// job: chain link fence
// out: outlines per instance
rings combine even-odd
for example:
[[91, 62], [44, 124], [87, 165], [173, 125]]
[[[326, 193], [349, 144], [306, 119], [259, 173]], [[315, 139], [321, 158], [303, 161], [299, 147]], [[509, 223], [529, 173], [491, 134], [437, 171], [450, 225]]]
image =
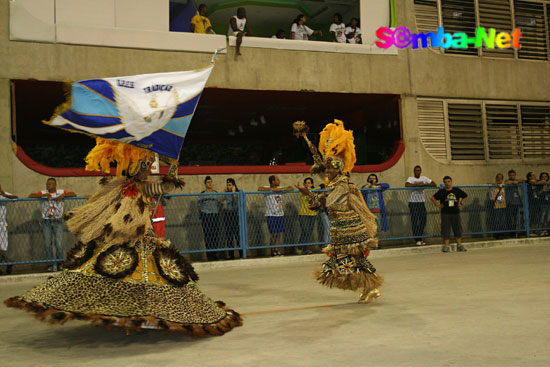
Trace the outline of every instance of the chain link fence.
[[[233, 193], [178, 194], [164, 196], [157, 209], [153, 225], [156, 232], [170, 241], [183, 253], [188, 254], [194, 261], [240, 258], [251, 256], [270, 256], [274, 249], [286, 254], [316, 252], [330, 241], [330, 225], [326, 211], [313, 212], [307, 208], [305, 198], [298, 191], [282, 192], [239, 192]], [[460, 212], [463, 235], [470, 236], [478, 235], [511, 236], [520, 233], [527, 235], [547, 235], [550, 230], [550, 184], [534, 185], [524, 183], [519, 185], [490, 186], [459, 186], [469, 197]], [[64, 255], [78, 241], [67, 229], [62, 220], [43, 219], [41, 207], [44, 199], [0, 200], [0, 271], [4, 266], [23, 264], [53, 264], [63, 261]], [[370, 210], [377, 216], [380, 243], [384, 247], [384, 242], [409, 240], [413, 242], [441, 236], [441, 212], [430, 200], [439, 188], [423, 188], [361, 189]], [[69, 210], [84, 204], [85, 198], [64, 198], [64, 209]]]

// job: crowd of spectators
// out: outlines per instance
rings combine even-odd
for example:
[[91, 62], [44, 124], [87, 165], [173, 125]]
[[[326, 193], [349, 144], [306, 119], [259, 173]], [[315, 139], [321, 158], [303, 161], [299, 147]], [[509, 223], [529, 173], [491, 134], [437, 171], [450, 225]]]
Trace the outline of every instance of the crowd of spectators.
[[[349, 24], [345, 25], [341, 14], [337, 13], [334, 16], [334, 20], [329, 29], [332, 42], [355, 44], [362, 44], [362, 40], [361, 31], [359, 27], [359, 19], [354, 17], [350, 19]], [[239, 7], [236, 14], [229, 19], [227, 35], [237, 37], [236, 44], [236, 54], [240, 55], [240, 48], [243, 36], [252, 36], [252, 34], [247, 17], [245, 8]], [[310, 40], [311, 36], [316, 35], [323, 36], [323, 30], [314, 30], [306, 25], [307, 19], [306, 15], [299, 13], [292, 23], [289, 30], [289, 39], [296, 40]], [[208, 10], [206, 4], [200, 4], [198, 8], [198, 13], [191, 20], [190, 28], [193, 33], [214, 34], [211, 22], [207, 16]], [[278, 39], [286, 39], [287, 35], [285, 29], [280, 29], [271, 37]]]
[[[531, 236], [548, 236], [550, 227], [550, 174], [542, 171], [538, 176], [533, 172], [528, 172], [524, 178], [518, 178], [515, 169], [507, 171], [507, 180], [502, 173], [497, 173], [494, 181], [488, 183], [485, 208], [486, 212], [487, 228], [497, 239], [517, 236], [529, 225]], [[289, 224], [284, 222], [297, 219], [297, 237], [299, 246], [294, 249], [287, 248], [286, 254], [293, 249], [296, 254], [311, 254], [311, 248], [308, 244], [314, 243], [314, 228], [317, 222], [318, 242], [326, 244], [330, 242], [330, 226], [327, 209], [311, 210], [307, 196], [300, 193], [296, 203], [297, 213], [285, 216], [284, 193], [295, 192], [296, 186], [282, 186], [278, 176], [270, 175], [267, 180], [269, 184], [256, 189], [263, 194], [265, 221], [269, 234], [269, 247], [272, 256], [284, 256], [280, 248]], [[198, 215], [202, 229], [207, 259], [213, 261], [229, 258], [234, 259], [237, 252], [243, 257], [240, 247], [239, 202], [239, 188], [234, 178], [227, 178], [223, 194], [215, 190], [213, 177], [207, 175], [204, 179], [204, 188], [197, 200]], [[58, 189], [56, 178], [47, 178], [46, 189], [32, 193], [27, 197], [40, 199], [40, 223], [46, 257], [53, 262], [48, 270], [57, 271], [58, 261], [64, 257], [63, 244], [63, 226], [64, 198], [77, 196], [74, 192]], [[462, 244], [462, 227], [460, 211], [468, 199], [468, 188], [455, 188], [451, 176], [444, 176], [442, 186], [429, 198], [435, 207], [441, 210], [441, 236], [444, 242], [442, 252], [450, 252], [451, 232], [457, 243], [457, 251], [467, 251]], [[412, 174], [405, 182], [412, 236], [416, 245], [421, 246], [426, 244], [424, 231], [427, 224], [426, 189], [435, 190], [437, 185], [433, 180], [423, 175], [421, 166], [415, 166]], [[364, 200], [377, 219], [379, 232], [389, 231], [389, 213], [384, 192], [391, 187], [388, 183], [380, 183], [377, 174], [370, 174], [362, 188]], [[18, 198], [0, 188], [0, 262], [8, 263], [8, 234], [6, 216], [6, 202]], [[152, 218], [154, 231], [160, 237], [164, 237], [166, 232], [165, 199], [153, 198]], [[303, 180], [304, 186], [311, 190], [324, 190], [324, 185], [315, 186], [313, 178], [308, 177]], [[234, 249], [224, 253], [219, 249]], [[522, 213], [527, 205], [529, 213]], [[12, 270], [11, 266], [6, 268], [9, 274]]]

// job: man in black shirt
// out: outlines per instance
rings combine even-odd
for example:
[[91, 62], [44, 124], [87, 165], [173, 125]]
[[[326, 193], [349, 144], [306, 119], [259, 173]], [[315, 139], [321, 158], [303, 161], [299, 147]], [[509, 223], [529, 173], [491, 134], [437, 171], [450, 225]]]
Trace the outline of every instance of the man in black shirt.
[[449, 252], [450, 233], [451, 227], [457, 242], [457, 251], [465, 252], [466, 250], [462, 243], [462, 231], [460, 219], [460, 209], [468, 197], [466, 193], [460, 189], [452, 186], [452, 178], [446, 175], [443, 179], [445, 188], [439, 190], [431, 199], [436, 206], [441, 209], [441, 230], [444, 241], [443, 252]]

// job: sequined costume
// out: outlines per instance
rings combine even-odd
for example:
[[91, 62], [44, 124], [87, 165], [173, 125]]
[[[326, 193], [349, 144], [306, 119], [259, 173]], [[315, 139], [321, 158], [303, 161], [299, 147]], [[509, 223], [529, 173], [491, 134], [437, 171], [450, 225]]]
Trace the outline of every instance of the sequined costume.
[[[66, 214], [67, 226], [80, 240], [67, 255], [63, 266], [64, 270], [21, 296], [11, 298], [5, 301], [7, 306], [21, 308], [35, 313], [39, 319], [62, 324], [71, 319], [88, 320], [108, 328], [119, 327], [129, 331], [150, 328], [181, 332], [194, 336], [221, 335], [242, 324], [239, 314], [225, 307], [223, 302], [214, 302], [201, 292], [197, 285], [198, 277], [192, 266], [169, 242], [157, 237], [152, 228], [151, 220], [152, 208], [151, 198], [182, 186], [183, 182], [175, 177], [165, 177], [161, 184], [148, 183], [137, 174], [131, 177], [103, 181], [101, 186], [86, 204]], [[143, 168], [149, 172], [146, 164]]]
[[349, 175], [356, 161], [355, 148], [353, 141], [353, 132], [345, 129], [342, 121], [334, 120], [334, 123], [328, 123], [320, 134], [319, 151], [306, 136], [310, 128], [302, 121], [298, 121], [293, 124], [295, 137], [304, 137], [310, 148], [315, 163], [310, 172], [318, 175], [328, 181], [327, 185], [328, 194], [319, 195], [304, 188], [298, 187], [302, 192], [308, 194], [311, 202], [311, 208], [320, 209], [327, 208], [330, 222], [330, 244], [322, 250], [330, 258], [322, 264], [322, 269], [314, 271], [316, 278], [322, 285], [355, 291], [361, 288], [360, 303], [369, 303], [381, 295], [378, 289], [383, 283], [383, 279], [367, 258], [371, 248], [377, 246], [377, 229], [375, 217], [369, 210], [358, 187], [349, 182]]

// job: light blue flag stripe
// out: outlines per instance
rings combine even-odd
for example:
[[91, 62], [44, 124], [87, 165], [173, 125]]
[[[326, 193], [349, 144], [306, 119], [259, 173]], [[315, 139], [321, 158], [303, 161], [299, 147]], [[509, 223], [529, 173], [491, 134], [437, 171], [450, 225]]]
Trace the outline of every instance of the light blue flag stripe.
[[106, 116], [119, 116], [118, 109], [115, 104], [96, 92], [91, 90], [83, 85], [78, 83], [73, 83], [72, 88], [72, 102], [71, 109], [76, 112], [83, 114], [99, 115]]

